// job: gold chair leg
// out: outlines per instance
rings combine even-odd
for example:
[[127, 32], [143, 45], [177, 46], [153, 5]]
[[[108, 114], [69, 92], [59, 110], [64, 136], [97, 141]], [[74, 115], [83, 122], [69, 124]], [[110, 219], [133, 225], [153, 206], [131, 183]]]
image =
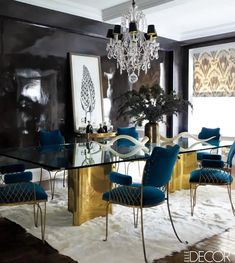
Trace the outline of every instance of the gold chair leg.
[[63, 187], [65, 187], [65, 170], [64, 168], [63, 181]]
[[169, 196], [168, 185], [167, 188], [167, 207], [170, 220], [171, 224], [172, 227], [175, 235], [181, 244], [182, 243], [188, 244], [188, 243], [187, 241], [183, 242], [179, 237], [176, 231], [173, 220], [171, 214], [171, 212], [169, 202]]
[[129, 167], [131, 163], [132, 162], [128, 162], [127, 165], [125, 162], [125, 173], [128, 174], [129, 174]]
[[190, 186], [190, 204], [191, 212], [191, 216], [193, 216], [193, 191], [191, 183]]
[[42, 178], [42, 168], [40, 168], [40, 176], [39, 183], [41, 186]]
[[55, 188], [55, 184], [57, 173], [60, 171], [56, 171], [54, 175], [54, 177], [52, 177], [50, 172], [48, 173], [50, 173], [51, 187], [51, 198], [53, 201]]
[[138, 165], [138, 168], [139, 176], [141, 176], [140, 161], [137, 161]]
[[[127, 172], [128, 170], [127, 164], [124, 162], [123, 163], [124, 167], [124, 173], [127, 174], [129, 173]], [[117, 169], [115, 169], [118, 173], [120, 168], [120, 163], [117, 163], [117, 164], [115, 168]]]
[[34, 217], [34, 223], [35, 227], [38, 227], [38, 205], [36, 208], [36, 204], [33, 205]]
[[138, 226], [138, 220], [139, 208], [133, 208], [133, 212], [134, 226], [136, 229]]
[[46, 202], [44, 202], [44, 212], [42, 212], [42, 209], [39, 203], [37, 203], [37, 209], [40, 213], [40, 217], [41, 229], [41, 237], [43, 244], [45, 241], [45, 233], [46, 217]]
[[[131, 163], [132, 162], [128, 162], [127, 167], [125, 170], [126, 174], [129, 174], [129, 167]], [[140, 162], [141, 161], [137, 161], [138, 166], [138, 170], [140, 176], [141, 175]]]
[[56, 171], [53, 178], [52, 179], [52, 187], [51, 198], [53, 201], [55, 189], [55, 183], [56, 179], [57, 171]]
[[[61, 171], [62, 170], [59, 170], [55, 172], [54, 176], [52, 176], [51, 171], [47, 171], [49, 172], [50, 182], [51, 196], [52, 201], [54, 197], [55, 186], [55, 182], [57, 174], [57, 173]], [[63, 187], [65, 187], [65, 172], [66, 172], [64, 168], [63, 181]]]
[[148, 262], [147, 259], [145, 246], [144, 231], [143, 215], [143, 209], [144, 208], [140, 207], [141, 219], [141, 229], [142, 243], [143, 249], [144, 259], [146, 263]]
[[40, 212], [40, 217], [41, 231], [41, 235], [42, 241], [44, 244], [45, 236], [45, 232], [46, 216], [46, 202], [44, 202], [44, 211], [43, 213], [41, 207], [39, 203], [37, 203], [33, 205], [34, 215], [34, 221], [35, 227], [38, 227], [38, 220], [39, 214]]
[[190, 195], [191, 211], [191, 215], [192, 217], [194, 213], [194, 209], [196, 205], [196, 193], [198, 185], [197, 187], [196, 185], [194, 190], [191, 183], [190, 185]]
[[38, 216], [36, 214], [36, 207], [34, 206], [36, 206], [34, 203], [33, 208], [34, 222], [35, 227], [39, 226], [38, 225]]
[[229, 198], [232, 210], [234, 217], [235, 215], [235, 210], [232, 200], [231, 185], [232, 184], [228, 184], [227, 187]]
[[41, 223], [41, 227], [42, 241], [44, 244], [45, 240], [45, 234], [46, 220], [46, 202], [44, 202], [44, 211], [42, 216], [41, 217], [41, 221], [42, 219]]
[[117, 171], [119, 171], [119, 167], [120, 163], [115, 163], [115, 171], [119, 172]]
[[53, 192], [53, 187], [52, 178], [51, 171], [48, 170], [49, 176], [49, 181], [51, 193]]
[[103, 239], [103, 241], [107, 241], [108, 237], [108, 215], [110, 202], [107, 202], [106, 211], [106, 228], [105, 239]]
[[125, 163], [127, 162], [122, 163], [124, 164], [124, 168], [125, 174], [128, 174], [128, 164]]

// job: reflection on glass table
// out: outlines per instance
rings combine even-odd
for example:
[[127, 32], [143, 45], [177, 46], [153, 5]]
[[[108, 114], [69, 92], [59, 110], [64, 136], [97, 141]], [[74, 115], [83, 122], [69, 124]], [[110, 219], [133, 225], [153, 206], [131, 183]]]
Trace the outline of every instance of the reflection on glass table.
[[[64, 144], [54, 148], [37, 147], [15, 148], [0, 150], [0, 154], [4, 156], [20, 160], [34, 164], [38, 167], [49, 169], [64, 169], [68, 170], [68, 208], [73, 214], [73, 225], [79, 225], [86, 221], [96, 217], [105, 215], [105, 203], [101, 197], [103, 192], [107, 191], [111, 186], [107, 176], [110, 171], [114, 169], [114, 164], [127, 161], [146, 160], [156, 145], [152, 144], [146, 144], [144, 149], [139, 146], [119, 147], [115, 144], [108, 147], [93, 141], [86, 143], [80, 143]], [[180, 153], [180, 158], [177, 162], [174, 169], [174, 174], [170, 186], [171, 191], [188, 187], [188, 175], [197, 164], [196, 159], [196, 151], [200, 150], [218, 148], [230, 146], [233, 142], [229, 141], [220, 141], [219, 145], [211, 145], [204, 143], [195, 144], [194, 140], [184, 138], [174, 142], [179, 144], [181, 148]], [[168, 147], [169, 143], [164, 142], [159, 146]]]
[[[146, 159], [156, 145], [152, 143], [150, 144], [146, 143], [144, 148], [136, 146], [120, 147], [116, 144], [112, 144], [111, 148], [107, 147], [107, 143], [101, 144], [94, 141], [89, 141], [91, 142], [65, 144], [54, 147], [42, 147], [10, 148], [0, 150], [0, 155], [24, 161], [43, 167], [53, 169], [63, 168], [68, 169], [73, 169], [96, 165], [111, 164], [114, 162], [123, 162], [129, 160], [139, 160]], [[175, 144], [179, 144], [180, 148], [180, 154], [184, 153], [195, 152], [201, 150], [213, 149], [218, 148], [227, 147], [231, 145], [233, 141], [225, 141], [221, 140], [218, 145], [212, 145], [205, 142], [201, 143], [189, 138], [182, 138], [173, 143], [167, 142], [163, 142], [158, 146], [165, 147]], [[94, 161], [91, 163], [83, 163], [84, 159], [89, 155]], [[65, 160], [64, 167], [61, 167], [61, 163], [56, 161], [59, 157]]]

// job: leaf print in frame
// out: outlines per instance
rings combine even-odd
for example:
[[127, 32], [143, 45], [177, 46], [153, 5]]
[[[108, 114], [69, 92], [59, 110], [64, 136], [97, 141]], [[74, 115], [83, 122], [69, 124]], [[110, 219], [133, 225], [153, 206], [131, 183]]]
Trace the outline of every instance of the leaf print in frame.
[[95, 88], [88, 69], [84, 64], [83, 67], [83, 73], [81, 87], [81, 105], [82, 107], [85, 112], [85, 122], [86, 124], [88, 120], [87, 117], [87, 113], [90, 113], [90, 116], [89, 121], [91, 121], [91, 115], [95, 108], [95, 102], [96, 104], [95, 97]]
[[102, 88], [100, 68], [100, 57], [91, 55], [85, 55], [73, 53], [70, 53], [71, 82], [72, 94], [73, 109], [74, 129], [75, 132], [81, 132], [87, 126], [87, 122], [90, 121], [94, 129], [100, 125], [98, 124], [103, 122], [103, 103]]

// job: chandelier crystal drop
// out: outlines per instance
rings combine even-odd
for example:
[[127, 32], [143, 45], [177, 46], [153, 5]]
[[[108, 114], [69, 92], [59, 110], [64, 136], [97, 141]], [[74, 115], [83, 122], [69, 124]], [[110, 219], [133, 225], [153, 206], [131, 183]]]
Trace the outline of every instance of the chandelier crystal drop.
[[145, 31], [147, 25], [145, 16], [143, 12], [138, 10], [134, 0], [133, 0], [132, 5], [128, 13], [121, 18], [121, 25], [115, 25], [113, 29], [108, 29], [107, 36], [110, 40], [106, 48], [107, 52], [107, 56], [109, 59], [113, 58], [117, 60], [117, 66], [120, 70], [121, 75], [123, 71], [127, 71], [128, 75], [128, 78], [131, 83], [135, 83], [138, 79], [141, 70], [143, 70], [146, 75], [148, 69], [150, 68], [150, 61], [158, 58], [159, 43], [156, 40], [157, 36], [154, 25], [149, 25], [146, 34]]

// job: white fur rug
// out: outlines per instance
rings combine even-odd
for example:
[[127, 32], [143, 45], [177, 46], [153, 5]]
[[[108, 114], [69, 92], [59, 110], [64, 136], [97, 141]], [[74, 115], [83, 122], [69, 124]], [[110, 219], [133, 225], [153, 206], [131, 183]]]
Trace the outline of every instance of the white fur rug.
[[[140, 228], [134, 229], [133, 224], [132, 209], [115, 206], [113, 215], [109, 216], [109, 238], [107, 242], [102, 241], [105, 234], [105, 218], [97, 218], [85, 223], [80, 226], [72, 226], [72, 215], [67, 210], [67, 193], [65, 189], [56, 189], [56, 194], [53, 202], [49, 199], [47, 207], [46, 240], [50, 245], [56, 249], [62, 254], [67, 255], [81, 263], [88, 263], [92, 262], [101, 263], [105, 262], [114, 263], [134, 263], [143, 262], [143, 258]], [[235, 218], [232, 214], [226, 188], [205, 186], [206, 187], [199, 187], [197, 205], [195, 209], [195, 213], [192, 218], [190, 214], [189, 189], [176, 192], [170, 195], [170, 199], [172, 214], [178, 234], [183, 240], [187, 240], [190, 245], [203, 239], [222, 232], [226, 229], [235, 227]], [[179, 243], [175, 237], [169, 221], [166, 203], [158, 207], [146, 209], [144, 213], [145, 231], [147, 254], [149, 261], [169, 255], [173, 252], [183, 250], [186, 246], [183, 244]], [[40, 228], [35, 228], [33, 224], [33, 211], [31, 206], [21, 206], [17, 207], [0, 207], [0, 215], [9, 219], [19, 224], [23, 227], [30, 233], [40, 238]], [[233, 199], [235, 202], [235, 193], [233, 189]]]

